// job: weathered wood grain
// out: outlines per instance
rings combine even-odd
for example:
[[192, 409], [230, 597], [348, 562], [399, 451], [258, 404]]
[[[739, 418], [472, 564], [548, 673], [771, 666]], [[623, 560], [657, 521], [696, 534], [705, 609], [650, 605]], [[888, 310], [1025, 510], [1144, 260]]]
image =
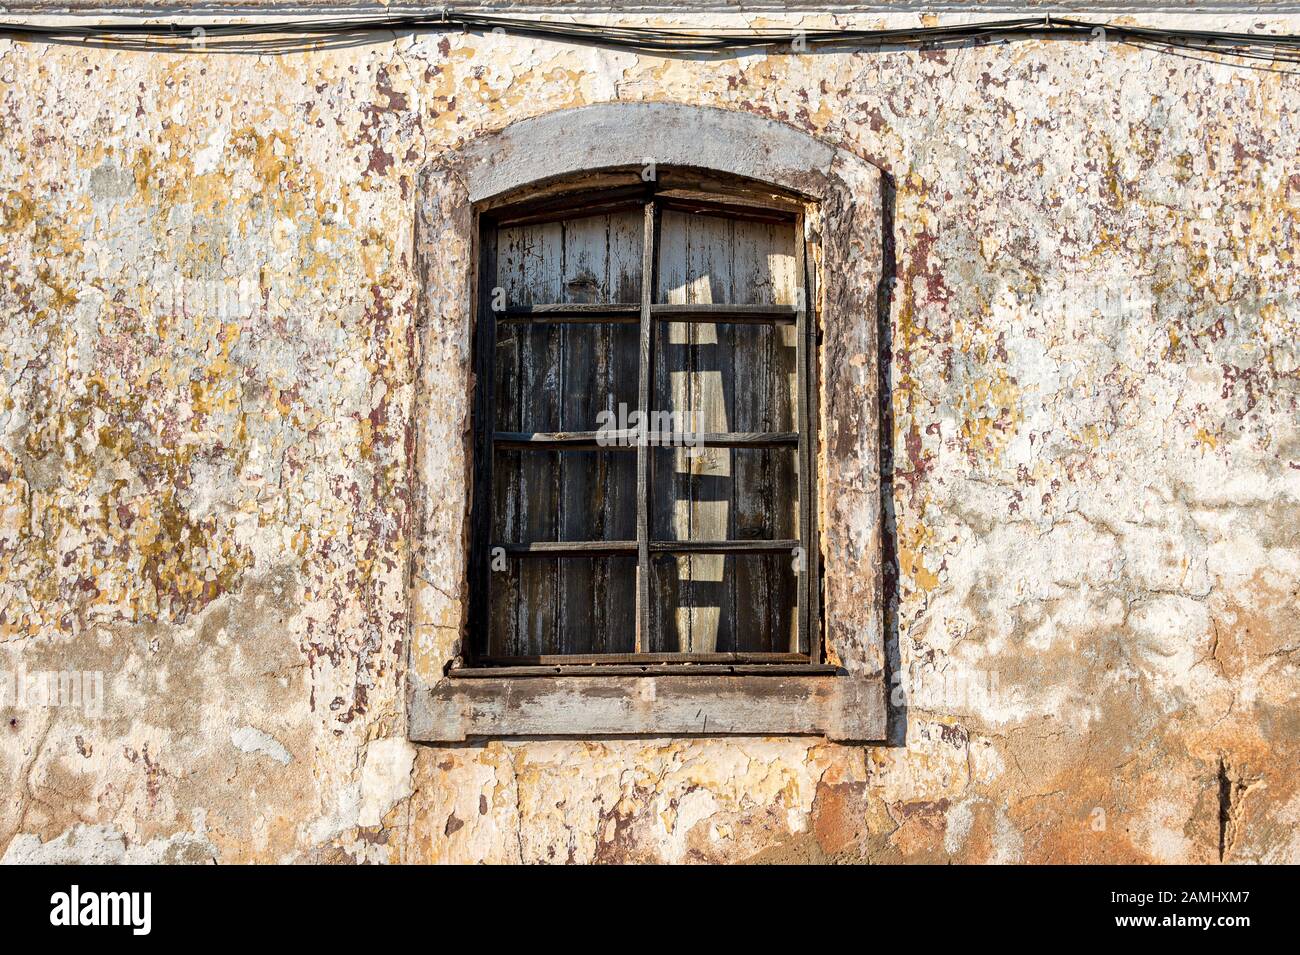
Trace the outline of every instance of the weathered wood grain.
[[[640, 213], [623, 213], [503, 227], [497, 279], [506, 299], [506, 317], [565, 320], [503, 323], [503, 335], [514, 347], [499, 375], [513, 384], [513, 393], [501, 403], [512, 413], [496, 417], [507, 494], [498, 497], [497, 542], [621, 540], [635, 535], [634, 463], [617, 447], [606, 450], [594, 439], [599, 414], [636, 401], [636, 331], [624, 324], [585, 320], [636, 306], [625, 301], [640, 295]], [[620, 559], [592, 555], [609, 551], [562, 548], [498, 572], [514, 583], [499, 588], [510, 609], [493, 613], [489, 643], [493, 652], [578, 652], [629, 648], [604, 646], [607, 634], [621, 639], [633, 621], [634, 588]], [[528, 454], [503, 454], [526, 447]]]
[[[565, 448], [570, 450], [604, 448], [614, 451], [634, 451], [640, 432], [637, 428], [598, 431], [530, 432], [494, 432], [491, 438], [498, 449], [530, 449], [541, 450]], [[798, 445], [798, 434], [794, 432], [650, 432], [645, 441], [651, 446], [674, 447], [691, 444], [707, 447], [738, 448], [765, 448]]]
[[[660, 258], [660, 300], [655, 317], [691, 320], [685, 327], [670, 323], [662, 340], [658, 393], [668, 409], [698, 430], [787, 435], [795, 442], [792, 382], [793, 333], [772, 323], [795, 319], [794, 234], [792, 223], [741, 221], [675, 212], [665, 213]], [[728, 451], [708, 441], [656, 455], [656, 535], [682, 540], [792, 537], [796, 491], [793, 452]], [[663, 649], [726, 650], [788, 649], [792, 576], [779, 558], [691, 557], [657, 561], [658, 617]], [[754, 441], [750, 448], [776, 442]]]
[[[797, 316], [796, 311], [792, 306], [781, 304], [747, 304], [695, 302], [691, 303], [661, 303], [652, 307], [652, 312], [658, 321], [671, 323], [740, 324], [794, 324]], [[737, 229], [739, 233], [758, 231]]]
[[510, 306], [500, 314], [499, 322], [506, 324], [637, 324], [639, 320], [639, 309], [635, 306], [623, 306], [602, 304], [546, 303], [524, 306]]
[[[650, 410], [654, 392], [655, 328], [650, 314], [657, 283], [656, 265], [660, 212], [652, 198], [643, 208], [641, 289], [638, 349], [638, 387], [636, 409], [643, 425]], [[651, 515], [653, 503], [651, 450], [642, 442], [638, 442], [636, 490], [638, 556], [636, 575], [636, 624], [634, 634], [634, 648], [638, 653], [653, 649], [654, 639], [651, 609], [652, 597], [651, 578], [652, 568], [648, 543], [651, 533]]]
[[[642, 660], [636, 655], [629, 655], [636, 662], [599, 664], [599, 673], [592, 672], [596, 664], [567, 662], [571, 657], [560, 657], [551, 662], [537, 662], [532, 658], [526, 658], [527, 662], [516, 665], [500, 665], [494, 660], [490, 666], [449, 670], [448, 677], [455, 679], [484, 679], [514, 677], [547, 679], [556, 676], [624, 676], [651, 677], [721, 675], [779, 676], [834, 675], [839, 669], [828, 664], [811, 665], [802, 656], [797, 663], [729, 663], [725, 662], [663, 663]], [[708, 655], [707, 660], [717, 660], [717, 655]]]
[[[560, 665], [580, 665], [585, 667], [584, 674], [597, 676], [608, 673], [605, 667], [614, 664], [634, 664], [647, 668], [650, 675], [662, 673], [656, 667], [665, 664], [801, 664], [807, 664], [807, 655], [787, 653], [692, 653], [657, 652], [651, 653], [551, 654], [529, 657], [501, 657], [485, 658], [477, 669], [490, 670], [501, 665], [514, 666], [529, 664], [545, 667]], [[450, 669], [447, 675], [453, 677], [470, 676], [474, 666]]]
[[815, 735], [843, 742], [864, 742], [882, 739], [885, 731], [885, 689], [880, 677], [858, 678], [839, 675], [792, 676], [738, 674], [689, 676], [555, 676], [550, 679], [493, 676], [474, 679], [446, 679], [418, 693], [412, 703], [410, 737], [416, 741], [453, 742], [496, 737], [584, 737], [636, 735], [760, 736]]
[[[799, 347], [800, 287], [796, 221], [789, 216], [736, 218], [676, 209], [509, 225], [500, 229], [499, 275], [507, 303], [501, 339], [514, 345], [513, 364], [496, 369], [515, 382], [515, 393], [498, 401], [512, 416], [498, 416], [492, 438], [509, 491], [499, 499], [494, 538], [513, 560], [497, 590], [511, 609], [493, 609], [489, 652], [519, 654], [606, 651], [626, 630], [613, 624], [631, 614], [634, 646], [642, 651], [709, 652], [803, 650], [811, 595], [808, 579], [799, 587], [799, 557], [787, 546], [810, 520], [810, 501], [799, 480], [810, 458], [798, 427]], [[613, 443], [592, 428], [600, 411], [617, 411], [619, 405], [673, 414], [672, 432], [652, 434], [652, 448], [639, 449], [631, 439]], [[613, 556], [638, 537], [643, 543], [632, 582], [619, 578]], [[638, 304], [627, 299], [643, 292], [642, 272], [657, 272]], [[628, 321], [635, 315], [641, 328], [640, 347]]]
[[[468, 575], [475, 582], [469, 588], [471, 625], [477, 633], [486, 633], [490, 616], [491, 564], [487, 548], [492, 536], [493, 504], [492, 500], [494, 452], [484, 428], [475, 429], [471, 501], [473, 509]], [[492, 287], [496, 274], [497, 229], [486, 225], [481, 232], [481, 261], [477, 276], [479, 284], [473, 359], [475, 372], [474, 414], [479, 421], [495, 420], [495, 384], [496, 322], [492, 307]], [[469, 648], [469, 656], [486, 647]]]

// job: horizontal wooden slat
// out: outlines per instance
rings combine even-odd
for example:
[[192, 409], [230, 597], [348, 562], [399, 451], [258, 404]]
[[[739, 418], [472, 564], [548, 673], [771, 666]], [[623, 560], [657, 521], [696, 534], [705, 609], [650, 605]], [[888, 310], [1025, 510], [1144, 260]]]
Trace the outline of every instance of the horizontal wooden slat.
[[698, 194], [691, 194], [685, 191], [670, 191], [658, 194], [657, 198], [664, 207], [694, 214], [713, 215], [729, 219], [770, 223], [793, 221], [797, 214], [791, 210], [770, 205], [761, 205], [754, 203], [720, 202], [713, 198], [705, 198]]
[[743, 184], [705, 173], [673, 169], [659, 169], [657, 195], [671, 197], [702, 198], [723, 203], [779, 209], [794, 214], [804, 211], [807, 205], [807, 200], [778, 190], [750, 183]]
[[[622, 430], [558, 432], [495, 432], [492, 440], [498, 448], [542, 450], [587, 450], [591, 449], [620, 450], [635, 449], [639, 433], [634, 429]], [[646, 439], [648, 445], [654, 447], [716, 447], [749, 448], [793, 447], [798, 445], [798, 434], [794, 432], [770, 432], [680, 433], [650, 433]]]
[[609, 431], [541, 432], [497, 432], [493, 434], [493, 443], [497, 448], [529, 450], [633, 450], [636, 444], [636, 431]]
[[746, 554], [789, 553], [801, 544], [796, 540], [684, 540], [670, 541], [658, 540], [649, 542], [651, 553], [688, 554]]
[[652, 306], [652, 314], [657, 320], [669, 322], [754, 324], [793, 324], [798, 316], [794, 306], [782, 305], [687, 304], [657, 304]]
[[602, 202], [595, 202], [578, 208], [566, 210], [542, 210], [534, 213], [502, 217], [497, 223], [502, 227], [514, 227], [545, 224], [560, 221], [568, 221], [602, 215], [626, 212], [638, 209], [645, 203], [638, 198], [626, 200], [612, 199]]
[[613, 554], [636, 554], [636, 540], [615, 540], [613, 541], [589, 541], [555, 542], [549, 541], [525, 543], [501, 543], [492, 546], [502, 548], [509, 557], [523, 558], [597, 557]]
[[571, 194], [561, 194], [492, 209], [484, 213], [484, 217], [503, 227], [579, 218], [638, 208], [644, 204], [647, 190], [646, 183], [638, 181], [608, 188], [587, 190]]
[[[670, 322], [754, 324], [794, 324], [797, 314], [793, 305], [676, 304], [658, 303], [650, 307], [655, 320]], [[582, 304], [545, 303], [528, 306], [511, 306], [495, 314], [500, 323], [591, 323], [636, 324], [639, 320], [638, 306], [623, 304]]]
[[883, 678], [820, 674], [777, 676], [723, 675], [623, 676], [601, 677], [557, 675], [545, 680], [521, 675], [443, 680], [431, 687], [415, 687], [408, 735], [414, 741], [447, 742], [506, 737], [579, 737], [669, 735], [824, 736], [835, 741], [856, 743], [883, 740], [887, 726]]
[[[637, 542], [633, 540], [549, 541], [522, 543], [495, 543], [493, 549], [501, 547], [509, 558], [528, 558], [594, 557], [615, 554], [635, 554], [637, 549]], [[749, 554], [790, 553], [800, 544], [798, 540], [658, 540], [649, 542], [650, 553], [673, 554]]]
[[454, 679], [475, 679], [508, 677], [537, 678], [564, 676], [599, 678], [618, 676], [688, 676], [692, 675], [781, 676], [832, 675], [839, 669], [829, 664], [811, 665], [807, 663], [666, 663], [602, 664], [568, 664], [501, 666], [496, 665], [456, 668], [449, 671], [448, 676]]
[[749, 210], [776, 212], [791, 216], [804, 210], [807, 200], [777, 190], [748, 184], [740, 185], [724, 177], [672, 169], [659, 169], [657, 182], [647, 183], [642, 179], [643, 167], [582, 174], [541, 188], [529, 187], [524, 198], [505, 196], [489, 201], [482, 213], [485, 220], [505, 223], [570, 218], [587, 214], [588, 210], [622, 202], [635, 206], [643, 203], [651, 186], [656, 197], [662, 200], [705, 201], [743, 215]]
[[[788, 446], [798, 446], [798, 434], [794, 432], [724, 432], [717, 433], [673, 434], [665, 437], [661, 444], [671, 447], [690, 447], [688, 441], [693, 442], [698, 446], [712, 447], [761, 448]], [[652, 436], [651, 444], [655, 443]]]
[[487, 666], [526, 666], [545, 667], [561, 665], [584, 665], [589, 667], [615, 664], [644, 665], [679, 664], [808, 664], [807, 655], [785, 652], [727, 652], [705, 653], [675, 652], [644, 652], [636, 653], [551, 654], [528, 656], [491, 656], [478, 659], [474, 662]]
[[496, 313], [498, 322], [508, 324], [562, 323], [573, 324], [638, 324], [640, 305], [630, 304], [545, 303], [527, 306], [511, 306]]

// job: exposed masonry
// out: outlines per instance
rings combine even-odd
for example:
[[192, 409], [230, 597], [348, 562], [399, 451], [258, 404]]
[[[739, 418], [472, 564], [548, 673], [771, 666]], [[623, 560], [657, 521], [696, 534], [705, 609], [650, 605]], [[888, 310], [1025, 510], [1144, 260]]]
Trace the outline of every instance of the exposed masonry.
[[[459, 32], [278, 57], [148, 54], [0, 41], [0, 639], [0, 671], [104, 673], [103, 718], [67, 706], [0, 712], [0, 856], [6, 861], [1180, 861], [1300, 861], [1300, 673], [1300, 330], [1297, 326], [1300, 77], [1103, 44], [1030, 41], [981, 47], [676, 60]], [[607, 103], [676, 103], [762, 118], [883, 170], [882, 207], [858, 211], [886, 233], [878, 376], [862, 349], [844, 351], [838, 368], [879, 396], [841, 436], [849, 444], [880, 422], [882, 489], [873, 499], [883, 526], [883, 651], [892, 693], [890, 746], [841, 746], [810, 738], [553, 740], [444, 746], [408, 743], [405, 691], [411, 672], [436, 672], [461, 634], [464, 380], [422, 381], [422, 369], [464, 367], [459, 258], [421, 259], [422, 177], [445, 155], [529, 118]], [[1300, 32], [1298, 16], [1220, 13], [1149, 15], [1162, 23]], [[439, 502], [447, 522], [421, 535], [422, 493]], [[881, 26], [915, 25], [919, 12], [863, 15]], [[796, 27], [826, 20], [794, 12], [763, 17]], [[449, 202], [433, 218], [468, 217], [466, 204]], [[431, 450], [417, 457], [417, 420]]]

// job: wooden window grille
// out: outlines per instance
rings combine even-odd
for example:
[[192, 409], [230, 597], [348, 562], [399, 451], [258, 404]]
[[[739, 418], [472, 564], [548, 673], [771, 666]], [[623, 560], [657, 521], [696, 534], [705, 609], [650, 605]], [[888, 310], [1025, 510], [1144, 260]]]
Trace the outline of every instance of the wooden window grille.
[[716, 668], [772, 671], [821, 664], [820, 567], [815, 518], [816, 380], [815, 272], [805, 237], [805, 203], [773, 188], [680, 170], [659, 170], [650, 183], [637, 171], [605, 173], [598, 187], [560, 184], [537, 196], [481, 210], [474, 362], [475, 376], [470, 635], [466, 664], [477, 667], [616, 666], [704, 672]]

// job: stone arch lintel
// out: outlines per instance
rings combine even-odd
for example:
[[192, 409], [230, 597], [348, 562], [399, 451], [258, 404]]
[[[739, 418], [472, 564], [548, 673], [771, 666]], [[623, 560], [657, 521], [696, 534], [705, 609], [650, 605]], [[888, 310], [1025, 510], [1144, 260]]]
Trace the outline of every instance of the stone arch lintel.
[[479, 203], [548, 179], [605, 168], [636, 166], [652, 162], [662, 166], [683, 166], [710, 170], [773, 184], [816, 200], [826, 198], [849, 168], [867, 176], [870, 183], [878, 183], [879, 171], [864, 160], [781, 122], [748, 113], [711, 107], [664, 103], [608, 103], [558, 111], [522, 120], [474, 139], [455, 152], [471, 203]]

